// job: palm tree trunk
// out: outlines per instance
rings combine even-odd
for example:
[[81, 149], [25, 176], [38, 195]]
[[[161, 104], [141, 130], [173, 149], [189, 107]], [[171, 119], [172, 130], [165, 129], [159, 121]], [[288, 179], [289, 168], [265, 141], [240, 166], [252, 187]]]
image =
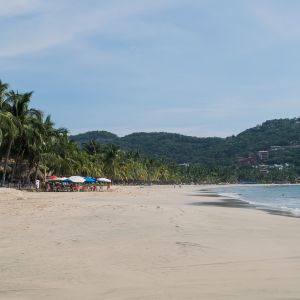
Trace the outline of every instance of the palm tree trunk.
[[10, 138], [6, 153], [5, 158], [3, 174], [2, 179], [1, 186], [4, 186], [6, 177], [6, 175], [8, 164], [9, 159], [12, 146], [13, 142], [13, 138]]
[[34, 165], [32, 161], [29, 163], [28, 170], [26, 178], [26, 183], [29, 184], [30, 184], [30, 178], [31, 172], [33, 165]]
[[22, 154], [22, 149], [21, 146], [17, 154], [15, 162], [13, 168], [11, 176], [11, 182], [13, 182], [15, 177], [16, 171], [18, 167], [20, 160], [21, 156], [23, 156], [24, 151], [24, 149]]
[[16, 168], [16, 174], [19, 178], [18, 182], [19, 180], [19, 182], [22, 181], [23, 177], [22, 179], [21, 176], [22, 167], [24, 163], [24, 156], [25, 150], [24, 148], [19, 158], [19, 160], [18, 164]]
[[39, 162], [36, 163], [35, 172], [35, 182], [36, 182], [38, 174], [36, 173], [38, 173], [39, 163]]

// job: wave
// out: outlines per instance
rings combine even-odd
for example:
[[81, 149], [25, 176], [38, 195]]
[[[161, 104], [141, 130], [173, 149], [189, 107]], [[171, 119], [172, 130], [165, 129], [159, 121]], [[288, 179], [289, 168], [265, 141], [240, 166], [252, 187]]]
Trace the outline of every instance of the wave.
[[295, 216], [300, 217], [300, 209], [298, 208], [292, 208], [284, 206], [281, 206], [280, 209], [282, 211], [288, 212], [294, 215]]
[[[284, 205], [281, 203], [269, 203], [263, 202], [258, 200], [256, 201], [252, 199], [250, 200], [245, 198], [245, 197], [246, 196], [241, 193], [233, 192], [217, 192], [219, 196], [224, 197], [228, 199], [235, 199], [243, 202], [255, 207], [255, 208], [260, 209], [264, 209], [281, 212], [288, 213], [294, 216], [299, 217], [300, 217], [300, 208], [298, 207], [291, 207]], [[300, 198], [294, 197], [288, 197], [288, 199], [298, 199]]]
[[242, 198], [242, 194], [238, 193], [230, 192], [232, 193], [229, 193], [225, 192], [227, 193], [220, 192], [222, 193], [218, 193], [218, 195], [224, 197], [228, 198], [235, 199], [248, 203], [250, 202]]

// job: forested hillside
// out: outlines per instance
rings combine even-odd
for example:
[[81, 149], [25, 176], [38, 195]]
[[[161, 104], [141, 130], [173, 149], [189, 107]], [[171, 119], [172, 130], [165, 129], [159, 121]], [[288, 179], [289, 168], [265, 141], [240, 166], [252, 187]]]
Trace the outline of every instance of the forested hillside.
[[291, 147], [278, 151], [270, 151], [270, 161], [273, 163], [291, 163], [300, 166], [300, 148], [294, 147], [293, 146], [300, 144], [300, 118], [292, 119], [279, 119], [267, 121], [262, 124], [250, 129], [246, 130], [235, 136], [224, 138], [202, 138], [186, 136], [178, 134], [160, 132], [154, 133], [134, 133], [123, 137], [119, 137], [111, 133], [103, 131], [95, 131], [73, 136], [71, 138], [81, 144], [94, 140], [103, 144], [115, 144], [126, 150], [138, 150], [152, 157], [162, 158], [174, 161], [178, 163], [195, 163], [208, 166], [217, 165], [222, 165], [227, 166], [236, 164], [239, 158], [254, 155], [261, 150], [271, 150], [270, 146], [287, 146]]

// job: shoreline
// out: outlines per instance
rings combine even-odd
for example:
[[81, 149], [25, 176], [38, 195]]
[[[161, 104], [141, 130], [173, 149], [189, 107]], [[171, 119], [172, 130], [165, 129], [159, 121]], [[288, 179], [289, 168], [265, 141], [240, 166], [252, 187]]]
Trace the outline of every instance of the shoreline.
[[[219, 187], [229, 187], [229, 185], [221, 185], [219, 186], [213, 186], [209, 189], [205, 188], [200, 190], [199, 196], [209, 197], [211, 198], [215, 198], [215, 201], [202, 202], [204, 201], [191, 203], [191, 205], [200, 206], [211, 206], [229, 208], [236, 208], [253, 209], [266, 212], [267, 213], [275, 215], [288, 217], [295, 218], [300, 218], [300, 214], [294, 213], [292, 209], [286, 209], [277, 207], [269, 206], [257, 203], [252, 203], [248, 200], [239, 198], [235, 198], [219, 193], [213, 190]], [[233, 187], [247, 187], [254, 188], [257, 186], [265, 187], [263, 186], [275, 186], [268, 184], [262, 184], [258, 185], [230, 185]], [[286, 186], [286, 184], [275, 184], [278, 186], [282, 186], [282, 185]]]
[[[239, 208], [227, 208], [220, 206], [190, 206], [199, 190], [208, 186], [184, 186], [177, 188], [170, 186], [151, 186], [149, 187], [118, 187], [109, 193], [36, 193], [1, 190], [0, 196], [0, 299], [7, 300], [79, 300], [83, 299], [90, 300], [101, 299], [108, 300], [131, 299], [164, 300], [200, 299], [217, 300], [246, 299], [295, 299], [299, 296], [300, 264], [299, 250], [300, 246], [299, 218], [281, 218], [258, 210]], [[214, 202], [216, 197], [196, 196], [204, 202]]]

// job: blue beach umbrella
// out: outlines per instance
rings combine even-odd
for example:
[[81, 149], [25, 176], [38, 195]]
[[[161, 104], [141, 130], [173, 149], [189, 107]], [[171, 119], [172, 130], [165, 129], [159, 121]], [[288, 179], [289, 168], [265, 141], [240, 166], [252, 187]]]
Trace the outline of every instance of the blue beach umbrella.
[[85, 177], [84, 180], [85, 178], [85, 182], [90, 183], [95, 183], [96, 181], [96, 179], [91, 177]]
[[68, 179], [63, 180], [64, 183], [72, 183], [72, 181], [67, 178]]

